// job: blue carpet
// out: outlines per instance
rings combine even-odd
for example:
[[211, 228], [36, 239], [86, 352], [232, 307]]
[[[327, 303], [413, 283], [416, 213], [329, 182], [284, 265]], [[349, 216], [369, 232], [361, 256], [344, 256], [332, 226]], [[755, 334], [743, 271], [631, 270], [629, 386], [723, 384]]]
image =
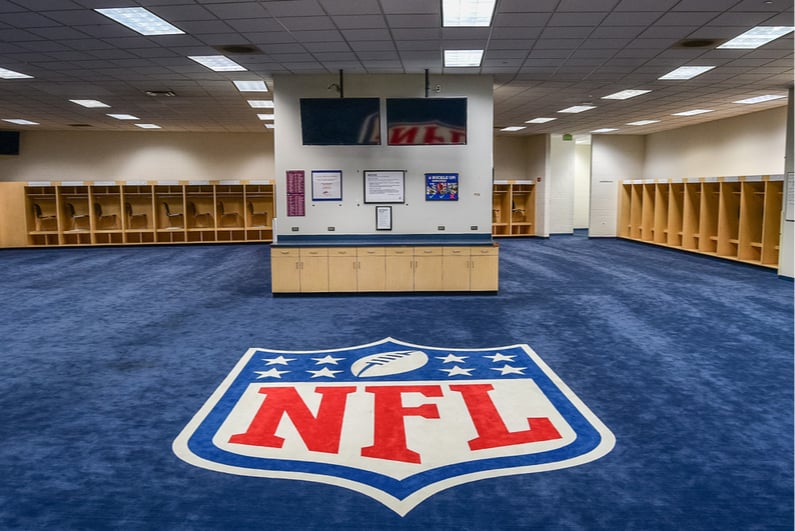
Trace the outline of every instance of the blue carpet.
[[[0, 529], [285, 529], [432, 529], [436, 530], [617, 529], [793, 529], [793, 285], [771, 271], [621, 240], [557, 236], [547, 239], [501, 240], [500, 295], [460, 296], [271, 297], [267, 245], [0, 250], [1, 349], [0, 426]], [[362, 494], [325, 484], [229, 475], [191, 466], [173, 455], [170, 444], [249, 347], [291, 350], [338, 349], [388, 337], [438, 347], [483, 348], [527, 342], [616, 435], [616, 448], [600, 460], [568, 469], [476, 481], [439, 492], [402, 517]]]

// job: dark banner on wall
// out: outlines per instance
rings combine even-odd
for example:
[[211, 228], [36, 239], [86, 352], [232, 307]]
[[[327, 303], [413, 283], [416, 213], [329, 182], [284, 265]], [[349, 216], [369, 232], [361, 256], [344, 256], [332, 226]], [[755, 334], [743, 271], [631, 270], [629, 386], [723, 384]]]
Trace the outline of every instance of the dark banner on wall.
[[393, 98], [386, 101], [387, 121], [387, 136], [389, 145], [462, 145], [467, 143], [467, 98]]
[[301, 98], [300, 105], [302, 140], [304, 145], [377, 145], [381, 144], [380, 133], [380, 103], [378, 98]]

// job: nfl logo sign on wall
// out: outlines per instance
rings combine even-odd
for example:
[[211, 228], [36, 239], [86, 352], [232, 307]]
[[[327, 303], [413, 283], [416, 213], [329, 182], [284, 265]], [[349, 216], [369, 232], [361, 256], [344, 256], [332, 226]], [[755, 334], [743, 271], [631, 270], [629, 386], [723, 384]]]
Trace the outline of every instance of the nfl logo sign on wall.
[[434, 493], [460, 484], [486, 478], [553, 470], [580, 465], [604, 456], [614, 447], [614, 436], [527, 344], [487, 349], [451, 349], [414, 345], [389, 338], [370, 344], [334, 350], [308, 351], [284, 351], [250, 348], [173, 443], [175, 455], [196, 466], [232, 474], [322, 482], [363, 492], [403, 516]]

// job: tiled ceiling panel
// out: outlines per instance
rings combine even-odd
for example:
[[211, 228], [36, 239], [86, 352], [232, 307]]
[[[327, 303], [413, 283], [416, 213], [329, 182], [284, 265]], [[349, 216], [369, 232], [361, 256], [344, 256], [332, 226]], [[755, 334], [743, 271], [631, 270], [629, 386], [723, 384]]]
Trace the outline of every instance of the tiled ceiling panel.
[[[205, 131], [266, 132], [262, 122], [246, 101], [252, 95], [236, 91], [232, 79], [264, 79], [271, 86], [274, 74], [350, 73], [469, 74], [493, 75], [495, 90], [495, 127], [526, 125], [517, 135], [541, 133], [584, 133], [607, 126], [620, 129], [614, 134], [645, 134], [783, 105], [786, 99], [752, 105], [735, 104], [736, 100], [766, 94], [784, 94], [793, 81], [793, 33], [755, 50], [717, 50], [717, 45], [757, 25], [792, 25], [793, 3], [783, 0], [498, 0], [491, 28], [441, 28], [441, 1], [425, 0], [0, 0], [0, 67], [28, 74], [33, 78], [0, 80], [0, 118], [22, 118], [39, 122], [38, 129], [73, 130], [72, 124], [85, 124], [96, 130], [137, 130], [133, 124], [107, 117], [108, 112], [133, 114], [168, 131]], [[182, 35], [142, 36], [100, 14], [93, 9], [143, 6], [186, 32]], [[445, 68], [441, 59], [444, 49], [484, 48], [482, 65], [476, 68]], [[243, 72], [214, 72], [192, 61], [187, 56], [223, 53], [248, 70]], [[715, 69], [689, 81], [664, 81], [657, 78], [682, 65], [715, 65]], [[627, 100], [603, 100], [604, 95], [639, 87], [653, 92]], [[85, 109], [67, 100], [96, 98], [112, 106], [108, 109]], [[597, 109], [574, 115], [557, 113], [561, 108], [591, 102]], [[671, 117], [675, 111], [709, 107], [713, 112], [692, 117]], [[542, 116], [558, 118], [546, 124], [524, 124], [528, 120]], [[629, 122], [644, 119], [661, 120], [648, 126], [625, 126]], [[147, 91], [174, 91], [176, 97], [148, 96]], [[712, 41], [695, 48], [682, 45], [693, 39]], [[0, 122], [5, 129], [21, 127]]]

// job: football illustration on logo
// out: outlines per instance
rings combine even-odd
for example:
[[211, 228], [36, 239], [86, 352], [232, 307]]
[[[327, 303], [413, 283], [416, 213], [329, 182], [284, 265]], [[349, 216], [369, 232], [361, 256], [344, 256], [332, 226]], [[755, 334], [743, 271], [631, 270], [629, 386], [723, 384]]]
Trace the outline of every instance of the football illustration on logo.
[[353, 363], [351, 367], [351, 372], [358, 377], [372, 377], [385, 376], [404, 373], [420, 368], [427, 364], [428, 360], [427, 356], [423, 351], [415, 350], [407, 350], [405, 351], [396, 351], [374, 354], [363, 357]]

